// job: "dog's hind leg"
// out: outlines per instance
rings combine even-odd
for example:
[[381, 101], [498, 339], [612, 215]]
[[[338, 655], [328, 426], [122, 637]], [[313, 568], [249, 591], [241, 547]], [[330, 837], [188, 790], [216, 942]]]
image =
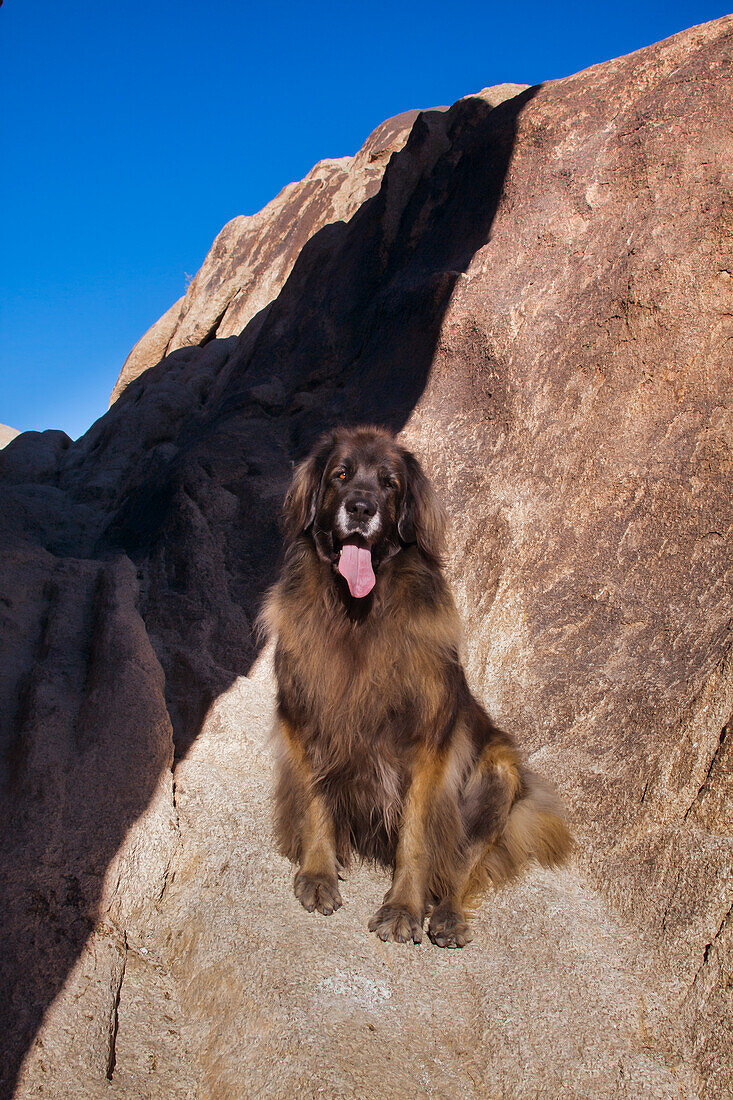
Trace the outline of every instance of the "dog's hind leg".
[[276, 799], [276, 828], [281, 852], [300, 865], [293, 881], [295, 895], [307, 911], [329, 915], [343, 904], [338, 885], [338, 862], [336, 856], [334, 826], [331, 814], [323, 798], [314, 788], [312, 771], [295, 729], [289, 721], [281, 717], [279, 721], [279, 729], [282, 736]]
[[559, 801], [549, 784], [523, 766], [512, 765], [511, 755], [499, 752], [484, 750], [477, 773], [469, 781], [466, 808], [468, 812], [467, 829], [473, 838], [468, 848], [463, 870], [449, 896], [442, 898], [431, 914], [429, 933], [431, 940], [440, 946], [462, 946], [466, 935], [465, 912], [489, 886], [500, 887], [516, 878], [530, 861], [534, 860], [546, 867], [559, 866], [566, 860], [575, 843], [563, 819]]
[[551, 785], [535, 773], [522, 766], [519, 770], [521, 786], [502, 831], [488, 847], [475, 869], [467, 888], [468, 896], [474, 896], [491, 883], [495, 887], [499, 887], [517, 877], [529, 862], [534, 861], [545, 867], [558, 867], [564, 863], [574, 848], [575, 842], [564, 820], [561, 805]]

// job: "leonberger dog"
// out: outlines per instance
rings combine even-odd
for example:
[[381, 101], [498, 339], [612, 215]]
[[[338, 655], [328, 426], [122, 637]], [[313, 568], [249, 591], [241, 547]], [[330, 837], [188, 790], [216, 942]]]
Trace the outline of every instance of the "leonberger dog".
[[513, 738], [496, 727], [469, 689], [459, 655], [460, 624], [442, 568], [445, 521], [442, 506], [416, 458], [385, 429], [339, 428], [322, 436], [309, 456], [296, 469], [284, 504], [285, 554], [281, 577], [267, 595], [263, 624], [276, 639], [278, 773], [275, 795], [276, 834], [280, 852], [297, 865], [294, 892], [306, 910], [329, 915], [343, 904], [338, 881], [354, 854], [391, 871], [391, 885], [368, 927], [383, 940], [421, 942], [424, 919], [429, 914], [428, 936], [439, 947], [462, 947], [471, 939], [466, 909], [485, 888], [509, 882], [532, 859], [547, 867], [561, 864], [573, 844], [552, 789], [522, 764]]

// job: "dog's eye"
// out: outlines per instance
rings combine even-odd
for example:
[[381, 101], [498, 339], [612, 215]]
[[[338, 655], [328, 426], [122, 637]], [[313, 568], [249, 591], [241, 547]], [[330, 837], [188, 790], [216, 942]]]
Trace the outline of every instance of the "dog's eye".
[[334, 475], [335, 479], [341, 480], [342, 481], [346, 479], [347, 475], [347, 471], [343, 468], [335, 471]]

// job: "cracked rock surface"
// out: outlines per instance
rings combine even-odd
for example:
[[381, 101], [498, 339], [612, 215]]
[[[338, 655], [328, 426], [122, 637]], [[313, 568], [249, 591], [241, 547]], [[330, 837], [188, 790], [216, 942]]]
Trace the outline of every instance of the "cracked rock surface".
[[[733, 577], [733, 221], [730, 141], [733, 20], [730, 16], [564, 80], [533, 88], [505, 86], [383, 123], [354, 158], [324, 162], [259, 213], [226, 226], [188, 291], [130, 353], [107, 414], [76, 444], [60, 432], [22, 433], [0, 451], [0, 897], [4, 942], [0, 962], [0, 1093], [22, 1097], [404, 1097], [725, 1097], [731, 1094], [732, 864]], [[381, 943], [365, 929], [387, 883], [364, 867], [342, 884], [344, 907], [328, 918], [305, 914], [292, 895], [292, 869], [275, 855], [269, 823], [271, 674], [252, 627], [279, 556], [277, 514], [292, 467], [326, 426], [372, 420], [401, 431], [433, 477], [453, 521], [448, 569], [465, 623], [465, 662], [475, 691], [563, 795], [580, 846], [576, 863], [560, 875], [538, 872], [484, 902], [462, 952]]]

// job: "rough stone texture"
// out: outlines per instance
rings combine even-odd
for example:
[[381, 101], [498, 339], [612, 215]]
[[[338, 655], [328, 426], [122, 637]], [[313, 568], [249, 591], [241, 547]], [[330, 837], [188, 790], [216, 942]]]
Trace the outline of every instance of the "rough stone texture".
[[[733, 507], [731, 500], [733, 277], [730, 128], [733, 20], [729, 17], [548, 86], [524, 90], [494, 107], [490, 91], [392, 125], [401, 135], [387, 163], [370, 169], [364, 149], [344, 167], [329, 165], [323, 191], [362, 196], [332, 215], [299, 184], [255, 242], [240, 225], [218, 259], [211, 253], [165, 346], [182, 337], [162, 362], [154, 340], [110, 412], [74, 445], [62, 432], [24, 433], [2, 451], [0, 730], [3, 748], [0, 910], [9, 913], [0, 975], [9, 992], [3, 1073], [22, 1096], [379, 1096], [724, 1097], [731, 1094], [732, 866], [730, 754]], [[438, 485], [454, 522], [449, 569], [466, 622], [465, 659], [475, 688], [564, 795], [580, 842], [579, 864], [560, 876], [536, 874], [481, 907], [474, 944], [459, 954], [378, 944], [364, 929], [386, 883], [362, 869], [345, 886], [347, 905], [326, 923], [299, 910], [266, 826], [270, 765], [265, 736], [273, 689], [251, 625], [275, 572], [279, 540], [275, 517], [292, 466], [326, 425], [369, 419], [403, 429]], [[276, 273], [245, 312], [218, 286], [245, 287], [260, 251]], [[282, 251], [291, 218], [299, 243]]]
[[[109, 1063], [108, 1022], [119, 990], [112, 1079], [106, 1092], [127, 1097], [321, 1097], [554, 1097], [695, 1097], [694, 1075], [685, 1063], [682, 1029], [658, 1023], [680, 987], [650, 971], [634, 937], [618, 925], [581, 873], [541, 874], [485, 904], [475, 924], [476, 941], [460, 953], [384, 944], [365, 933], [366, 921], [382, 900], [384, 877], [362, 868], [343, 885], [345, 905], [332, 921], [306, 914], [292, 896], [290, 865], [273, 856], [269, 815], [270, 755], [266, 739], [273, 698], [267, 659], [219, 699], [194, 746], [176, 770], [176, 804], [181, 838], [163, 896], [145, 924], [135, 924], [122, 945], [113, 933], [93, 940], [43, 1031], [43, 1046], [28, 1059], [18, 1096], [105, 1095], [98, 1085]], [[92, 1021], [81, 1036], [66, 1034], [63, 1021], [78, 1017], [81, 1001]]]
[[20, 433], [17, 430], [6, 425], [0, 423], [0, 450], [4, 447], [14, 438]]
[[159, 320], [155, 322], [134, 347], [126, 359], [110, 398], [110, 405], [115, 401], [126, 385], [151, 365], [163, 359], [167, 352], [172, 338], [176, 330], [183, 305], [185, 300], [185, 296], [174, 303]]

